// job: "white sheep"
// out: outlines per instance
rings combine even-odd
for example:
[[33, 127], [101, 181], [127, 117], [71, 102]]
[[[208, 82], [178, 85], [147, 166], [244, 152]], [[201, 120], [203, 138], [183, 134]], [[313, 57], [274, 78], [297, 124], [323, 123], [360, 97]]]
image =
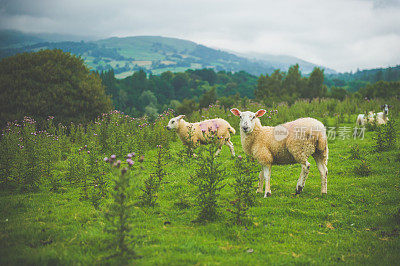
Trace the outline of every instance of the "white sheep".
[[383, 104], [385, 105], [381, 105], [382, 112], [378, 112], [376, 115], [378, 119], [379, 118], [383, 120], [385, 124], [389, 119], [388, 116], [389, 112], [389, 108], [393, 107], [391, 105]]
[[259, 110], [255, 113], [248, 111], [242, 112], [235, 108], [230, 111], [235, 115], [240, 117], [240, 123], [241, 141], [244, 152], [253, 157], [263, 166], [263, 170], [260, 172], [257, 192], [262, 192], [263, 186], [263, 181], [265, 178], [265, 192], [264, 197], [271, 196], [270, 184], [271, 168], [273, 164], [282, 165], [299, 163], [302, 166], [301, 173], [296, 186], [296, 194], [300, 193], [304, 187], [309, 172], [310, 164], [307, 159], [313, 155], [321, 176], [321, 192], [323, 195], [327, 193], [327, 172], [328, 150], [326, 130], [323, 124], [318, 120], [311, 118], [301, 118], [275, 127], [263, 126], [261, 124], [259, 118], [265, 114], [266, 110]]
[[390, 105], [384, 104], [386, 105], [381, 105], [381, 107], [383, 111], [375, 114], [373, 111], [370, 111], [367, 116], [364, 114], [359, 114], [356, 121], [356, 124], [361, 126], [367, 124], [367, 123], [372, 124], [376, 123], [378, 125], [386, 124], [389, 119], [388, 117], [389, 109], [390, 107], [391, 109], [391, 105]]
[[[205, 137], [208, 131], [216, 131], [216, 137], [218, 137], [220, 146], [216, 153], [217, 156], [221, 150], [223, 145], [227, 145], [230, 149], [232, 156], [235, 156], [234, 146], [230, 139], [230, 133], [235, 134], [235, 129], [226, 121], [220, 118], [202, 121], [201, 122], [193, 123], [186, 122], [183, 118], [186, 116], [181, 115], [171, 119], [166, 127], [169, 131], [170, 129], [176, 130], [177, 134], [181, 140], [184, 145], [188, 145], [190, 141], [194, 145], [203, 144], [207, 144], [208, 141]], [[190, 131], [191, 139], [189, 139], [189, 129]]]

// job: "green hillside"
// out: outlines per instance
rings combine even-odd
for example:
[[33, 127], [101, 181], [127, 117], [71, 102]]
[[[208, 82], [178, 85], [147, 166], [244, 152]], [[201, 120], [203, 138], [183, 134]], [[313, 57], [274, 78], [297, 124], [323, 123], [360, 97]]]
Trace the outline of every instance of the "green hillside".
[[[270, 60], [263, 58], [258, 59], [245, 57], [228, 52], [214, 49], [185, 40], [156, 36], [141, 36], [120, 38], [116, 37], [95, 41], [54, 41], [58, 39], [66, 40], [59, 36], [42, 36], [35, 38], [37, 35], [0, 31], [0, 58], [11, 56], [17, 53], [37, 51], [44, 49], [59, 49], [82, 57], [87, 65], [94, 70], [101, 71], [113, 69], [117, 78], [124, 78], [143, 68], [147, 73], [158, 74], [168, 71], [177, 72], [182, 72], [188, 69], [199, 69], [208, 68], [217, 71], [230, 71], [234, 72], [243, 71], [256, 75], [271, 73], [276, 69], [286, 70], [288, 64], [286, 56], [277, 56]], [[292, 62], [298, 61], [302, 70], [303, 64], [306, 74], [315, 65], [297, 58], [291, 57]], [[70, 39], [77, 40], [75, 37]]]

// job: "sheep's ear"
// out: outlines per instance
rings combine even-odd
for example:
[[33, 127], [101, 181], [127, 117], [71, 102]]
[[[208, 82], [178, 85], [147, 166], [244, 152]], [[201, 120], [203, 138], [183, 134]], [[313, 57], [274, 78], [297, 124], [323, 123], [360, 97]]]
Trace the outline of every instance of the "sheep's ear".
[[232, 108], [231, 110], [230, 108], [231, 113], [235, 115], [236, 116], [240, 116], [241, 112], [236, 108]]
[[185, 115], [179, 115], [177, 118], [178, 121], [185, 117]]
[[256, 118], [257, 117], [262, 117], [266, 112], [267, 111], [263, 109], [261, 109], [259, 110], [255, 113]]

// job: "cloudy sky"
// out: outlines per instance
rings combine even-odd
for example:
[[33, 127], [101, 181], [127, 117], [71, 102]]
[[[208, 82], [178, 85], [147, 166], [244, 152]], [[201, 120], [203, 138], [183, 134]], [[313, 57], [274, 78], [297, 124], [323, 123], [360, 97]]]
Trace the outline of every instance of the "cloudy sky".
[[226, 49], [244, 53], [249, 52], [292, 55], [314, 63], [329, 67], [341, 72], [369, 68], [400, 65], [400, 0], [217, 0], [116, 0], [112, 1], [96, 0], [0, 0], [0, 28], [39, 33], [57, 33], [96, 37], [101, 38], [115, 36], [156, 35], [186, 39], [215, 48]]

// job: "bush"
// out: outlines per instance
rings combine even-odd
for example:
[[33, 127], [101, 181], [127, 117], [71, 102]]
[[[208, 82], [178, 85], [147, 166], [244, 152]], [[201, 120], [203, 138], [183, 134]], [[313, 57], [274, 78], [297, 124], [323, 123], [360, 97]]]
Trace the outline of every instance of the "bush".
[[58, 122], [80, 122], [87, 121], [94, 118], [103, 112], [108, 112], [111, 108], [111, 100], [106, 95], [99, 76], [95, 73], [91, 72], [85, 65], [83, 59], [71, 55], [60, 50], [44, 50], [37, 52], [18, 54], [14, 56], [2, 59], [0, 62], [0, 127], [3, 127], [7, 121], [21, 120], [25, 116], [31, 116], [40, 123], [46, 120], [48, 116], [54, 116]]
[[359, 146], [360, 145], [356, 144], [351, 146], [350, 145], [350, 149], [349, 153], [350, 153], [349, 159], [360, 159], [362, 158], [360, 153]]
[[232, 209], [227, 209], [232, 215], [232, 221], [236, 224], [243, 224], [245, 219], [247, 218], [247, 212], [250, 206], [253, 206], [255, 203], [255, 194], [254, 192], [255, 188], [254, 184], [257, 179], [257, 174], [255, 174], [259, 168], [257, 164], [254, 160], [249, 157], [243, 158], [239, 155], [235, 161], [235, 167], [234, 176], [235, 182], [233, 186], [234, 187], [235, 199], [230, 202]]
[[113, 155], [109, 158], [105, 158], [105, 161], [109, 163], [113, 170], [114, 178], [113, 190], [111, 191], [112, 201], [105, 213], [106, 224], [104, 229], [106, 233], [110, 234], [111, 240], [111, 246], [115, 252], [111, 257], [118, 256], [118, 259], [123, 260], [129, 258], [124, 255], [134, 256], [135, 254], [134, 250], [128, 246], [128, 241], [129, 233], [131, 230], [131, 219], [133, 207], [131, 200], [131, 194], [132, 194], [130, 181], [131, 177], [131, 170], [125, 167], [121, 168], [121, 161], [115, 159], [116, 155]]
[[395, 121], [393, 120], [388, 120], [386, 124], [377, 127], [375, 139], [376, 142], [374, 146], [375, 150], [379, 152], [386, 151], [392, 149], [396, 147], [397, 137], [397, 132], [395, 126]]
[[190, 179], [190, 183], [194, 184], [197, 188], [197, 205], [199, 209], [199, 213], [196, 221], [201, 222], [217, 220], [218, 214], [218, 202], [219, 192], [225, 186], [220, 183], [224, 180], [226, 170], [221, 167], [221, 163], [216, 160], [217, 158], [216, 153], [219, 147], [219, 140], [214, 132], [204, 133], [204, 137], [209, 144], [207, 145], [200, 146], [198, 155], [196, 158], [196, 162], [197, 166], [195, 171], [195, 175]]
[[157, 145], [157, 157], [153, 164], [153, 171], [150, 175], [145, 181], [144, 187], [141, 189], [143, 193], [140, 197], [140, 205], [147, 206], [155, 206], [158, 195], [157, 194], [161, 185], [163, 179], [167, 174], [165, 171], [165, 164], [166, 166], [165, 159], [167, 154], [167, 150], [161, 145]]
[[371, 174], [372, 172], [370, 163], [364, 160], [361, 160], [361, 163], [354, 167], [354, 172], [356, 175], [363, 176], [367, 176]]

